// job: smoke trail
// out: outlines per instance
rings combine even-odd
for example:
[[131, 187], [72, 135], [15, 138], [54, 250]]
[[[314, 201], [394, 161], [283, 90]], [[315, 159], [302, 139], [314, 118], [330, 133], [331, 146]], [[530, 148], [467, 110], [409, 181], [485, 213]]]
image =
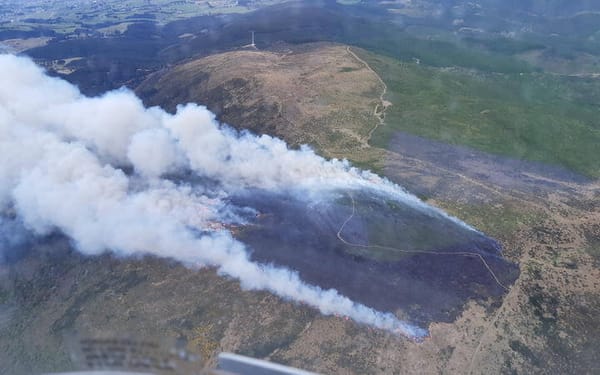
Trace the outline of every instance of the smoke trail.
[[[7, 232], [9, 220], [1, 214], [9, 209], [28, 230], [38, 235], [59, 231], [70, 237], [84, 254], [96, 254], [109, 250], [121, 255], [150, 253], [158, 256], [174, 258], [190, 266], [204, 265], [215, 267], [220, 274], [239, 279], [243, 288], [268, 290], [282, 297], [307, 303], [325, 314], [342, 314], [362, 323], [416, 337], [425, 335], [426, 331], [346, 298], [333, 289], [326, 290], [304, 283], [295, 271], [252, 262], [243, 244], [233, 238], [227, 226], [245, 224], [244, 218], [226, 202], [228, 197], [248, 189], [261, 189], [269, 191], [300, 191], [303, 200], [318, 201], [325, 193], [339, 189], [372, 189], [430, 215], [449, 218], [446, 214], [425, 204], [396, 185], [369, 172], [361, 171], [342, 160], [325, 160], [306, 147], [291, 151], [283, 141], [266, 135], [256, 136], [247, 132], [238, 132], [218, 124], [213, 114], [203, 107], [192, 104], [179, 107], [174, 116], [158, 108], [145, 108], [139, 99], [128, 90], [118, 90], [96, 98], [85, 97], [72, 85], [48, 76], [29, 59], [0, 54], [0, 233]], [[196, 183], [172, 177], [186, 173], [200, 178]], [[466, 228], [474, 230], [456, 219], [450, 218]]]

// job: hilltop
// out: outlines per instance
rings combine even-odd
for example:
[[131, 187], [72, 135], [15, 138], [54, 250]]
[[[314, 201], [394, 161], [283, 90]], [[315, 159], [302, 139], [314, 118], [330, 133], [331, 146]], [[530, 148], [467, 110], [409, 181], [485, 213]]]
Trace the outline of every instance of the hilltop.
[[[599, 208], [594, 202], [599, 198], [598, 183], [565, 168], [522, 159], [526, 154], [486, 149], [485, 141], [495, 148], [493, 131], [502, 125], [500, 112], [505, 108], [515, 105], [510, 96], [520, 92], [518, 84], [507, 83], [506, 79], [462, 70], [436, 69], [403, 62], [393, 62], [358, 48], [332, 44], [284, 46], [273, 51], [235, 51], [190, 61], [150, 77], [136, 90], [150, 105], [162, 105], [172, 111], [176, 104], [189, 101], [207, 104], [227, 125], [282, 137], [292, 144], [309, 143], [327, 157], [345, 157], [361, 165], [377, 170], [433, 204], [441, 207], [501, 240], [505, 256], [519, 263], [522, 273], [504, 301], [469, 304], [460, 318], [453, 324], [435, 324], [431, 327], [432, 339], [420, 346], [403, 349], [396, 347], [387, 353], [416, 365], [423, 354], [436, 358], [426, 368], [463, 373], [508, 370], [536, 372], [548, 364], [559, 371], [576, 371], [592, 367], [592, 353], [600, 344], [589, 332], [600, 328], [588, 318], [589, 311], [600, 305], [597, 293], [597, 247]], [[489, 113], [476, 107], [493, 104], [498, 116], [477, 133], [478, 116], [485, 117]], [[455, 99], [456, 112], [434, 103], [445, 100], [445, 92]], [[469, 89], [483, 82], [499, 83], [490, 93]], [[298, 358], [305, 355], [290, 349], [278, 351], [278, 358]], [[461, 133], [452, 127], [456, 124], [469, 127], [473, 133]], [[534, 118], [548, 111], [542, 106], [528, 114]], [[454, 137], [459, 144], [475, 145], [494, 154], [455, 144]], [[457, 123], [445, 116], [465, 116]], [[569, 105], [581, 105], [576, 96]], [[436, 142], [436, 134], [448, 137]], [[535, 143], [523, 146], [535, 151]], [[524, 83], [532, 87], [529, 78]], [[579, 84], [571, 79], [567, 84]]]
[[355, 161], [367, 161], [372, 150], [364, 154], [360, 151], [368, 149], [369, 131], [380, 122], [373, 116], [374, 108], [380, 104], [379, 94], [383, 88], [376, 75], [345, 46], [327, 43], [314, 44], [290, 47], [283, 45], [274, 51], [240, 50], [214, 55], [190, 61], [152, 75], [135, 90], [148, 105], [159, 105], [172, 113], [178, 104], [192, 102], [204, 104], [225, 123], [238, 128], [276, 136], [286, 140], [290, 145], [310, 144], [329, 157], [352, 155]]

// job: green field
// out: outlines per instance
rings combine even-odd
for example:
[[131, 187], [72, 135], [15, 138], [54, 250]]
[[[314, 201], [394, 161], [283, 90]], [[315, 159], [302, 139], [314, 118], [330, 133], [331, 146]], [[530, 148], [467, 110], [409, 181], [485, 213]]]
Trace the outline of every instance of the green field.
[[82, 28], [101, 29], [128, 22], [139, 22], [150, 21], [162, 24], [197, 16], [248, 12], [257, 8], [280, 3], [282, 0], [264, 0], [256, 1], [248, 6], [235, 5], [236, 1], [166, 0], [115, 0], [76, 2], [65, 0], [54, 1], [49, 5], [47, 1], [39, 0], [30, 0], [26, 2], [14, 0], [6, 0], [0, 3], [0, 29], [18, 31], [28, 31], [42, 28], [55, 31], [60, 34], [71, 34]]
[[563, 166], [590, 177], [600, 177], [600, 121], [598, 115], [600, 107], [600, 79], [568, 77], [537, 73], [509, 74], [485, 73], [461, 69], [441, 69], [403, 62], [369, 54], [362, 53], [362, 57], [378, 72], [388, 86], [387, 99], [394, 104], [387, 110], [386, 127], [380, 127], [373, 137], [374, 146], [386, 147], [391, 136], [397, 131], [403, 131], [453, 144], [464, 145], [491, 153]]

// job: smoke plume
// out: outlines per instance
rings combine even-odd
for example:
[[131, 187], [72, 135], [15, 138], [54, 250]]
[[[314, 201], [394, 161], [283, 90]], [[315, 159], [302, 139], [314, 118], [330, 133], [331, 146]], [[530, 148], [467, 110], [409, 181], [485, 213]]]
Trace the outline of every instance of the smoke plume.
[[95, 98], [84, 97], [73, 85], [47, 75], [29, 59], [0, 54], [0, 240], [3, 247], [22, 240], [23, 231], [12, 231], [11, 226], [25, 227], [30, 235], [44, 235], [57, 231], [69, 236], [79, 251], [86, 254], [98, 254], [108, 250], [118, 255], [149, 254], [176, 259], [186, 265], [215, 267], [220, 274], [238, 279], [244, 289], [268, 290], [284, 298], [306, 303], [326, 314], [346, 315], [358, 322], [416, 337], [424, 336], [425, 331], [399, 320], [392, 313], [382, 313], [352, 301], [334, 290], [326, 290], [304, 283], [293, 270], [252, 262], [245, 246], [227, 230], [228, 225], [244, 225], [244, 218], [227, 203], [227, 197], [244, 190], [290, 191], [303, 199], [315, 201], [337, 189], [373, 189], [431, 215], [446, 215], [426, 205], [396, 185], [369, 172], [359, 170], [342, 160], [324, 160], [307, 147], [291, 151], [283, 141], [266, 135], [257, 136], [247, 132], [238, 132], [219, 124], [206, 108], [192, 104], [179, 107], [174, 116], [158, 108], [145, 108], [140, 100], [129, 90], [117, 90]]

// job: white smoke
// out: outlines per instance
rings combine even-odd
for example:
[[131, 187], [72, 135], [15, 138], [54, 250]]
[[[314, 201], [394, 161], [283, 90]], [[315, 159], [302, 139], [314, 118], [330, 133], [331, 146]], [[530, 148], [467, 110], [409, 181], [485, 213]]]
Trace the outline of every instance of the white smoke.
[[[271, 190], [299, 189], [310, 195], [338, 188], [375, 189], [431, 215], [445, 216], [392, 183], [373, 174], [353, 168], [346, 161], [322, 159], [307, 147], [292, 151], [280, 139], [237, 132], [217, 123], [213, 114], [203, 107], [192, 104], [179, 107], [174, 116], [158, 108], [146, 108], [134, 94], [126, 90], [114, 91], [97, 98], [84, 97], [73, 85], [47, 75], [29, 59], [0, 54], [0, 226], [8, 225], [1, 213], [10, 210], [33, 233], [41, 235], [58, 230], [71, 238], [82, 253], [95, 254], [108, 250], [121, 255], [148, 253], [176, 259], [188, 265], [215, 266], [220, 274], [238, 278], [243, 288], [268, 290], [282, 297], [307, 303], [324, 313], [345, 315], [359, 322], [417, 337], [424, 335], [425, 331], [350, 300], [334, 290], [326, 290], [304, 283], [294, 271], [252, 262], [243, 244], [233, 238], [225, 225], [243, 223], [234, 213], [228, 212], [223, 198], [250, 187]], [[165, 177], [184, 170], [219, 183], [218, 191], [203, 186], [178, 183]]]

